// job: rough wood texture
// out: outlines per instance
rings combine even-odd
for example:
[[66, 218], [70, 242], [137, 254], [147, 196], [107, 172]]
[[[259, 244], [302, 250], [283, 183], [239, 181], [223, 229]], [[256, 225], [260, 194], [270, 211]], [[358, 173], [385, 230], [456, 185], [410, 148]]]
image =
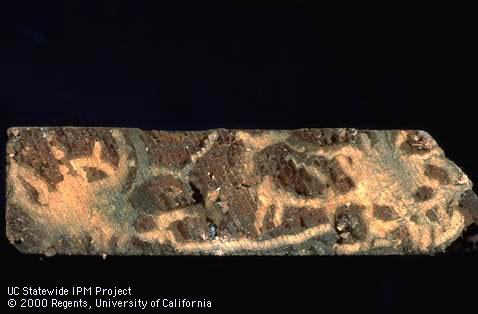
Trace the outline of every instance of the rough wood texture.
[[7, 159], [7, 237], [19, 250], [26, 253], [61, 254], [117, 254], [124, 255], [147, 254], [160, 255], [183, 254], [280, 254], [318, 255], [341, 254], [431, 254], [445, 249], [478, 214], [478, 201], [469, 179], [455, 164], [445, 158], [443, 152], [425, 131], [380, 131], [345, 129], [307, 129], [276, 131], [264, 130], [215, 130], [187, 132], [143, 131], [137, 129], [67, 128], [12, 128], [8, 130]]

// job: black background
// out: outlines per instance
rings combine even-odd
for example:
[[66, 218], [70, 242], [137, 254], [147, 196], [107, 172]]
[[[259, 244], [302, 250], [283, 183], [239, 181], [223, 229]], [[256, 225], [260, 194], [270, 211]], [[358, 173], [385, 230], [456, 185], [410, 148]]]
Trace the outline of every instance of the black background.
[[[137, 1], [126, 2], [112, 1], [101, 2], [67, 1], [47, 5], [44, 1], [19, 3], [1, 6], [0, 79], [0, 102], [2, 125], [1, 155], [5, 157], [6, 128], [12, 126], [116, 126], [155, 129], [261, 128], [342, 127], [383, 129], [406, 128], [427, 130], [473, 181], [478, 182], [478, 170], [473, 149], [476, 144], [477, 60], [475, 21], [471, 9], [372, 8], [365, 13], [334, 11], [300, 2], [281, 3], [259, 6], [178, 3], [174, 6], [147, 5]], [[432, 257], [285, 257], [230, 257], [224, 258], [156, 257], [62, 257], [44, 258], [21, 255], [2, 237], [2, 281], [4, 285], [39, 285], [45, 287], [78, 285], [132, 286], [135, 297], [179, 297], [212, 299], [215, 309], [302, 311], [309, 307], [318, 313], [348, 310], [384, 313], [417, 310], [423, 313], [456, 312], [458, 308], [476, 304], [477, 256], [463, 253]]]

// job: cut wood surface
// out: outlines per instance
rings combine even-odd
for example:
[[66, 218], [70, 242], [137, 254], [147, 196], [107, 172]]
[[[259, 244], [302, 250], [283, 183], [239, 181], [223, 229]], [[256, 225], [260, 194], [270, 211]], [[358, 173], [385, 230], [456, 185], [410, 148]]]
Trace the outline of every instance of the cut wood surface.
[[21, 252], [50, 255], [58, 254], [169, 255], [278, 255], [433, 254], [446, 249], [473, 221], [477, 221], [478, 201], [468, 177], [452, 162], [446, 158], [443, 151], [427, 132], [412, 130], [301, 129], [295, 130], [233, 130], [219, 129], [200, 131], [146, 131], [124, 128], [38, 127], [19, 127], [8, 129], [7, 160], [7, 198], [6, 223], [7, 237]]

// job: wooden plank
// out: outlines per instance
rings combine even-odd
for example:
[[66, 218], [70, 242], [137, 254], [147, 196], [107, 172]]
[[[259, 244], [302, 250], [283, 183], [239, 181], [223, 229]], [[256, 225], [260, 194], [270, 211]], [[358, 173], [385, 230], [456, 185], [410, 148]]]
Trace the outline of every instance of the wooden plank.
[[425, 131], [403, 130], [383, 131], [344, 129], [255, 130], [155, 131], [143, 131], [138, 129], [57, 127], [39, 128], [25, 127], [8, 129], [7, 160], [7, 237], [21, 252], [51, 255], [57, 254], [172, 255], [297, 255], [372, 254], [432, 254], [446, 249], [476, 217], [478, 202], [469, 179], [454, 163], [448, 160], [433, 138]]

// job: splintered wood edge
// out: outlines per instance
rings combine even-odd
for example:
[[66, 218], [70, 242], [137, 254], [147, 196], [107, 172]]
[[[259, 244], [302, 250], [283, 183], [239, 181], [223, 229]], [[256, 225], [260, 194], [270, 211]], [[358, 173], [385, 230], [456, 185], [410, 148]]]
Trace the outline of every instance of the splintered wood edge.
[[178, 254], [245, 255], [256, 254], [272, 255], [393, 254], [431, 254], [443, 250], [458, 237], [477, 215], [478, 201], [468, 177], [452, 162], [448, 160], [433, 138], [425, 131], [407, 130], [303, 129], [293, 130], [216, 130], [176, 132], [113, 128], [12, 128], [8, 130], [7, 159], [7, 195], [6, 228], [8, 240], [24, 253], [63, 254], [173, 255]]

